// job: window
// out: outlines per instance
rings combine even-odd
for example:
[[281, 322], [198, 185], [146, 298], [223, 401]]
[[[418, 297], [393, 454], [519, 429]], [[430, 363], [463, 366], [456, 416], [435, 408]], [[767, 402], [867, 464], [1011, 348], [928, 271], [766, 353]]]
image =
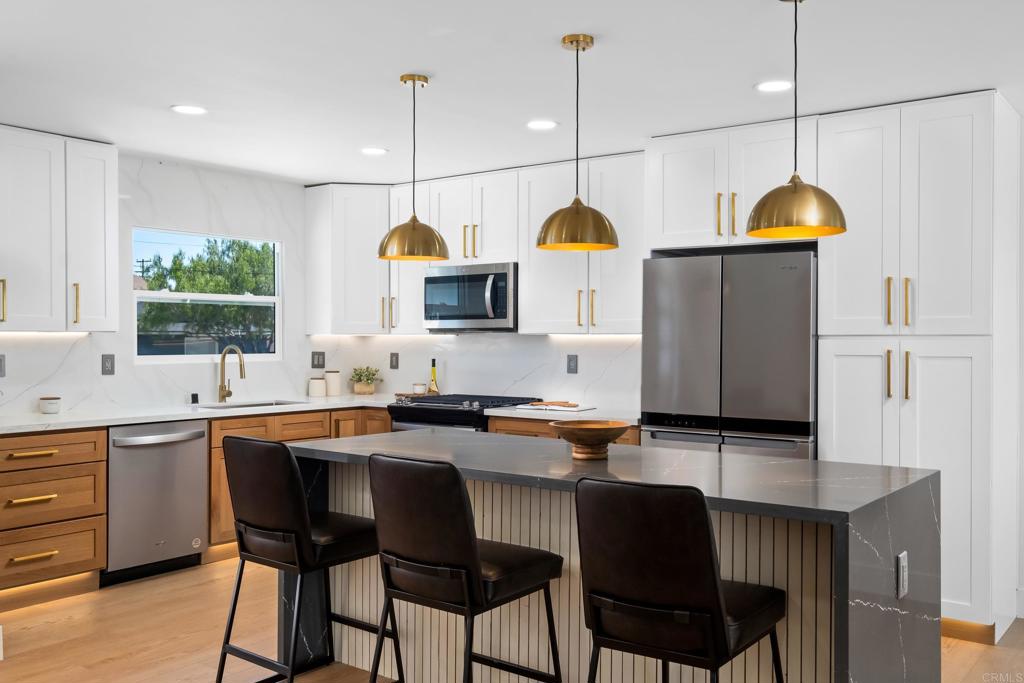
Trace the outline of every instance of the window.
[[279, 264], [280, 247], [278, 243], [135, 227], [133, 231], [134, 285], [138, 357], [165, 357], [206, 356], [220, 353], [227, 345], [238, 345], [246, 355], [277, 355], [281, 315]]

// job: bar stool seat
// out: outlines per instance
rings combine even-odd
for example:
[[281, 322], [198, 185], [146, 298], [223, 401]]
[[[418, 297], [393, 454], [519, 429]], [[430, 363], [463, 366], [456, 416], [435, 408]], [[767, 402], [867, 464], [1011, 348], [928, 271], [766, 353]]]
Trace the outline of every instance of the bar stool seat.
[[324, 566], [333, 566], [340, 563], [371, 556], [377, 553], [377, 544], [375, 527], [372, 519], [335, 512], [310, 512], [311, 539], [314, 545], [314, 552], [317, 563]]
[[786, 615], [786, 595], [784, 591], [772, 587], [726, 580], [721, 581], [726, 614], [726, 627], [730, 648], [734, 651], [741, 651], [762, 638]]
[[545, 550], [481, 539], [477, 539], [485, 601], [489, 604], [501, 603], [521, 595], [525, 592], [533, 592], [547, 582], [559, 578], [562, 568], [563, 558]]

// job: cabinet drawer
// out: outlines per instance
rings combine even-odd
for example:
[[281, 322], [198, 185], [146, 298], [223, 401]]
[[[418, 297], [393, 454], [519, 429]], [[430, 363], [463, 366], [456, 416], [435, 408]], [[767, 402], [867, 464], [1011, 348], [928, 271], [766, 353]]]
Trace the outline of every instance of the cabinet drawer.
[[388, 433], [392, 431], [391, 417], [387, 410], [382, 408], [366, 408], [363, 412], [363, 433], [369, 435], [383, 433]]
[[0, 472], [7, 472], [37, 468], [65, 465], [106, 460], [107, 451], [107, 430], [82, 431], [24, 436], [12, 436], [0, 438]]
[[364, 434], [363, 417], [363, 409], [347, 409], [349, 410], [333, 411], [330, 416], [331, 422], [331, 437], [335, 438], [356, 436]]
[[282, 414], [274, 417], [274, 432], [276, 440], [285, 441], [324, 438], [330, 437], [330, 412], [313, 412], [311, 413], [302, 413]]
[[105, 512], [106, 498], [106, 467], [104, 462], [29, 470], [0, 474], [0, 530], [4, 530], [101, 514]]
[[274, 418], [269, 416], [261, 416], [259, 417], [233, 418], [216, 420], [211, 421], [211, 447], [218, 448], [223, 446], [223, 436], [246, 436], [265, 439], [274, 439]]
[[106, 560], [106, 515], [102, 515], [78, 520], [28, 527], [10, 531], [0, 532], [0, 589], [103, 568]]

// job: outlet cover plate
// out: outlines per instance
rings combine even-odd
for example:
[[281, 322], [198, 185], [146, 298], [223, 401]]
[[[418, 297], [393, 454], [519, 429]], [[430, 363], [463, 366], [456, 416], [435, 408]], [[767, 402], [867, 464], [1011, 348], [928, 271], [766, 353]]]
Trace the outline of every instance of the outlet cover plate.
[[321, 369], [325, 368], [325, 352], [321, 351], [313, 351], [311, 357], [311, 367], [314, 369]]
[[390, 369], [395, 370], [399, 369], [399, 353], [395, 352], [390, 352]]
[[897, 588], [896, 595], [897, 599], [902, 599], [906, 597], [909, 592], [909, 560], [908, 551], [904, 550], [896, 556], [896, 564]]
[[115, 354], [101, 354], [101, 375], [115, 375]]
[[566, 370], [568, 374], [578, 374], [578, 354], [568, 354], [567, 357], [567, 370]]
[[6, 358], [5, 354], [0, 354], [0, 378], [6, 377]]

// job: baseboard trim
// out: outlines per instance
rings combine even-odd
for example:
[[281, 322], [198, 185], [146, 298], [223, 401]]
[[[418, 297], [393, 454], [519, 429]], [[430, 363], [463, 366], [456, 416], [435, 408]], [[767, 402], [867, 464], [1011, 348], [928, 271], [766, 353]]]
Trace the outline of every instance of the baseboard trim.
[[10, 588], [0, 591], [0, 613], [98, 590], [99, 586], [99, 571], [92, 571]]
[[208, 547], [202, 554], [201, 564], [205, 565], [211, 563], [238, 557], [238, 551], [237, 542], [232, 542]]
[[995, 645], [995, 624], [982, 624], [943, 617], [941, 621], [941, 636], [990, 645]]

